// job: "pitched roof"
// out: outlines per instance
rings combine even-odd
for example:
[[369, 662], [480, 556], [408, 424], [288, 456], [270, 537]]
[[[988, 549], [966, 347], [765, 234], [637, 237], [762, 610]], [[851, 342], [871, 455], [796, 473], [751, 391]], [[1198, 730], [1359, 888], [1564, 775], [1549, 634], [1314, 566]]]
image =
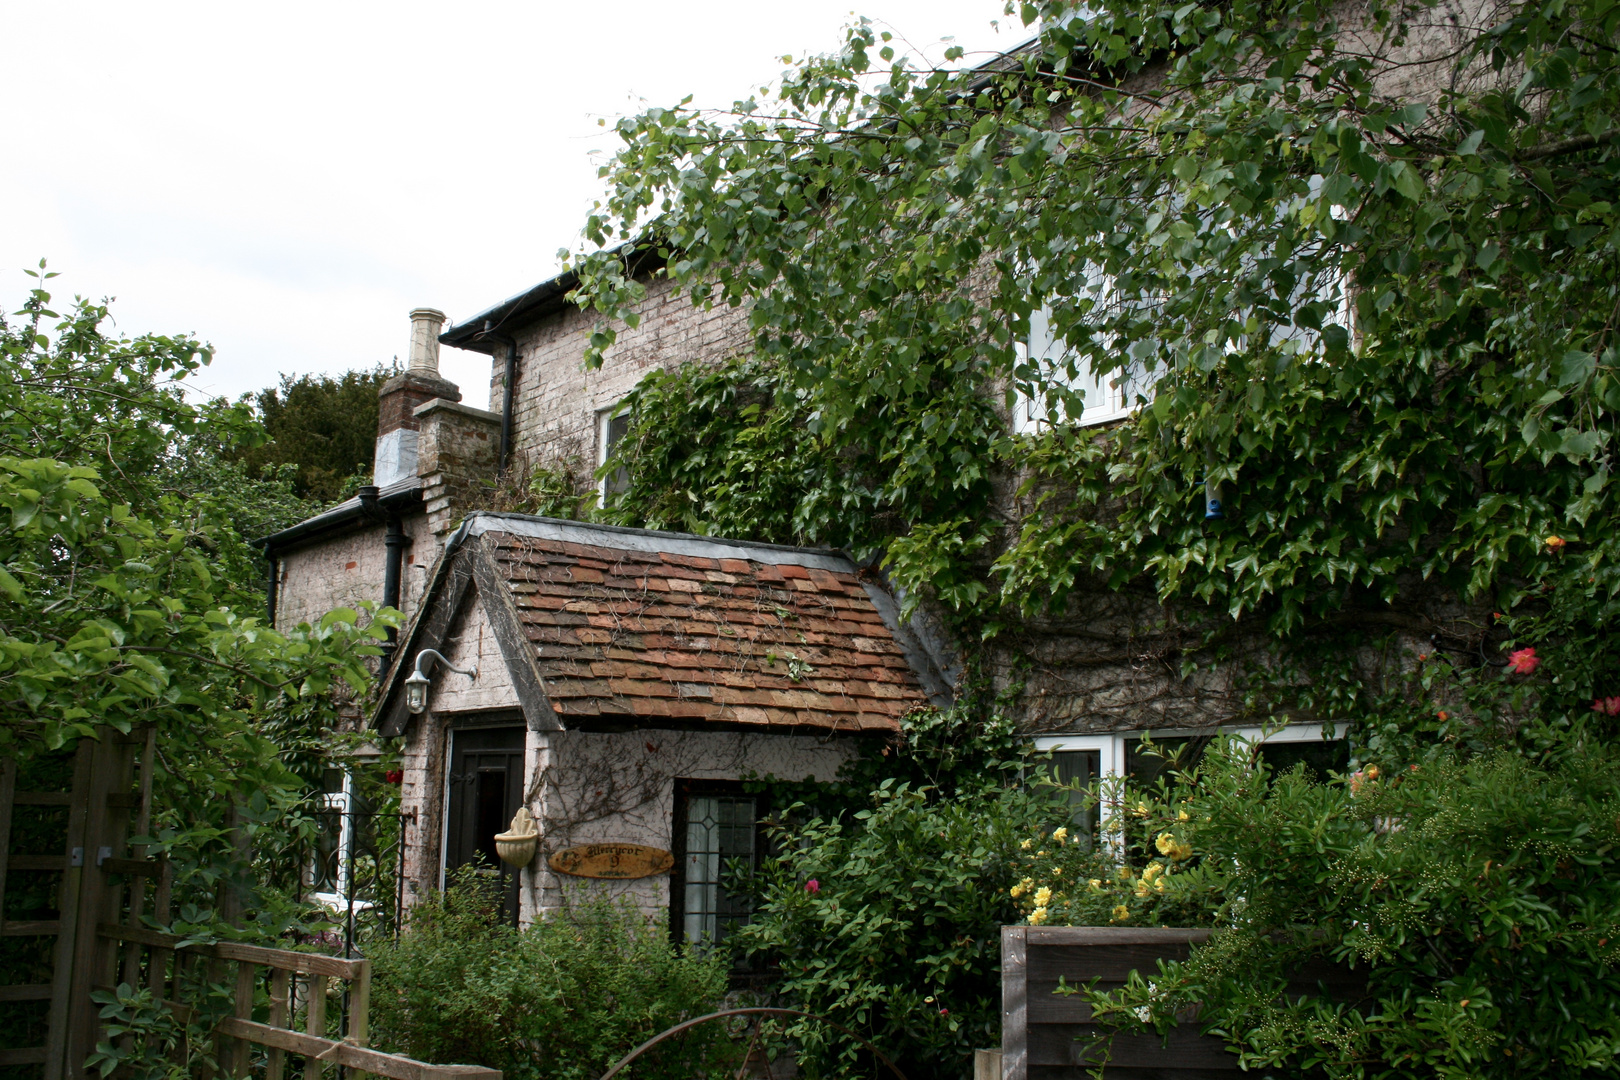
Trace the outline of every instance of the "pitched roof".
[[[539, 695], [526, 705], [560, 728], [607, 723], [710, 725], [887, 733], [899, 730], [899, 718], [944, 688], [923, 654], [896, 620], [893, 600], [840, 553], [482, 512], [472, 516], [452, 540], [400, 655], [433, 645], [430, 623], [448, 629], [455, 600], [452, 562], [471, 562], [463, 577], [477, 589], [520, 689], [530, 676]], [[397, 669], [386, 683], [377, 721], [387, 735], [403, 729], [404, 716], [389, 715]]]

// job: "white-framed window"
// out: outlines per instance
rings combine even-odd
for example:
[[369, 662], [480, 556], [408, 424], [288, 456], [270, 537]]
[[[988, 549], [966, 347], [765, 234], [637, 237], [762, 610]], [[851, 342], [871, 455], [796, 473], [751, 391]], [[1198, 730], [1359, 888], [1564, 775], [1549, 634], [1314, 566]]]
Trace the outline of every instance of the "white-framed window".
[[[1325, 739], [1322, 724], [1292, 724], [1277, 728], [1250, 726], [1179, 730], [1133, 731], [1090, 734], [1036, 736], [1033, 741], [1037, 754], [1051, 754], [1051, 774], [1062, 784], [1078, 783], [1071, 799], [1074, 805], [1073, 830], [1076, 835], [1097, 837], [1099, 824], [1096, 808], [1081, 794], [1092, 782], [1102, 782], [1104, 799], [1110, 798], [1107, 786], [1128, 778], [1148, 782], [1166, 762], [1164, 758], [1138, 753], [1146, 735], [1160, 752], [1176, 750], [1192, 742], [1194, 751], [1201, 752], [1203, 743], [1219, 735], [1235, 735], [1260, 748], [1263, 758], [1279, 772], [1303, 761], [1308, 767], [1325, 774], [1328, 769], [1343, 770], [1349, 761], [1345, 741], [1349, 724], [1338, 723]], [[1111, 849], [1118, 847], [1117, 833], [1108, 841]], [[1113, 816], [1105, 809], [1102, 817]]]
[[[596, 464], [599, 470], [604, 466], [617, 443], [627, 434], [629, 426], [629, 413], [622, 401], [596, 412], [597, 447]], [[599, 500], [604, 507], [629, 488], [629, 474], [621, 467], [611, 474], [599, 477], [598, 484]]]
[[1034, 431], [1047, 424], [1067, 420], [1086, 426], [1122, 419], [1135, 410], [1137, 393], [1146, 383], [1139, 364], [1124, 359], [1120, 368], [1099, 374], [1092, 369], [1089, 361], [1074, 356], [1066, 343], [1051, 329], [1051, 308], [1043, 307], [1031, 313], [1029, 340], [1016, 345], [1019, 365], [1031, 364], [1037, 369], [1039, 384], [1062, 386], [1083, 397], [1083, 410], [1077, 421], [1071, 416], [1065, 418], [1044, 399], [1019, 393], [1015, 402], [1014, 429], [1020, 433]]
[[1038, 736], [1033, 739], [1037, 753], [1053, 753], [1055, 762], [1066, 754], [1090, 755], [1092, 775], [1099, 779], [1122, 778], [1135, 771], [1137, 747], [1145, 736], [1160, 745], [1186, 739], [1207, 739], [1219, 735], [1235, 735], [1255, 745], [1280, 749], [1345, 740], [1349, 724], [1340, 723], [1333, 726], [1331, 740], [1324, 740], [1324, 728], [1317, 724], [1291, 724], [1276, 729], [1252, 726], [1193, 729], [1135, 730], [1099, 734]]
[[354, 861], [357, 825], [355, 781], [350, 769], [328, 769], [324, 783], [326, 790], [321, 797], [321, 811], [313, 864], [309, 870], [310, 897], [335, 912], [347, 911], [351, 905], [357, 911], [372, 908], [372, 902], [354, 899], [351, 876]]

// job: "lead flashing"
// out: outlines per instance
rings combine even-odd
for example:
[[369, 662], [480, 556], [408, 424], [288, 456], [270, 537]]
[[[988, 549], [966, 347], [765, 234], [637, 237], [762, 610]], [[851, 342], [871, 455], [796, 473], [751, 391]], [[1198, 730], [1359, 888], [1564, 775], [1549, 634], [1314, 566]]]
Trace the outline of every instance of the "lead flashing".
[[853, 561], [834, 549], [815, 549], [744, 541], [720, 540], [701, 536], [532, 516], [480, 511], [469, 515], [446, 546], [451, 550], [466, 539], [488, 533], [502, 533], [567, 543], [649, 553], [662, 553], [714, 559], [729, 558], [771, 565], [793, 565], [839, 572], [855, 572]]

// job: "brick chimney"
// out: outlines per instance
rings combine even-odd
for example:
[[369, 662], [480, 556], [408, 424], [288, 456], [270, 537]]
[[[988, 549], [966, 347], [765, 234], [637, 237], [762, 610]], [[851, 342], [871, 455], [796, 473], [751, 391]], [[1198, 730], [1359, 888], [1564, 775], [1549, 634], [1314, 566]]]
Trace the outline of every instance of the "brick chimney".
[[379, 391], [379, 420], [374, 461], [373, 483], [381, 488], [418, 475], [418, 438], [420, 422], [414, 410], [435, 398], [459, 403], [461, 395], [458, 385], [440, 377], [438, 369], [439, 345], [438, 336], [446, 319], [444, 313], [428, 308], [419, 308], [410, 313], [412, 327], [408, 365], [404, 372], [388, 380]]

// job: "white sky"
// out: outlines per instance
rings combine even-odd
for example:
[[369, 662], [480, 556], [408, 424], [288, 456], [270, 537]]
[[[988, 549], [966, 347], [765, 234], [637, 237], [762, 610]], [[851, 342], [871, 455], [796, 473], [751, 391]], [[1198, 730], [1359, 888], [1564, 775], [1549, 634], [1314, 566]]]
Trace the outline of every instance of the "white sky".
[[[973, 56], [1011, 47], [1028, 35], [997, 0], [794, 0], [787, 2], [440, 3], [280, 2], [274, 4], [0, 0], [6, 46], [0, 72], [7, 165], [0, 172], [0, 303], [14, 311], [31, 283], [20, 271], [48, 257], [57, 295], [116, 296], [113, 313], [122, 332], [195, 333], [218, 349], [201, 388], [231, 396], [275, 383], [278, 374], [369, 367], [406, 352], [409, 309], [431, 305], [460, 321], [554, 274], [557, 248], [572, 246], [599, 184], [595, 164], [614, 147], [611, 119], [647, 104], [672, 104], [690, 92], [699, 105], [724, 106], [777, 76], [781, 55], [832, 51], [854, 8], [893, 29], [937, 61], [950, 35]], [[446, 348], [441, 367], [474, 405], [486, 404], [489, 359]]]

